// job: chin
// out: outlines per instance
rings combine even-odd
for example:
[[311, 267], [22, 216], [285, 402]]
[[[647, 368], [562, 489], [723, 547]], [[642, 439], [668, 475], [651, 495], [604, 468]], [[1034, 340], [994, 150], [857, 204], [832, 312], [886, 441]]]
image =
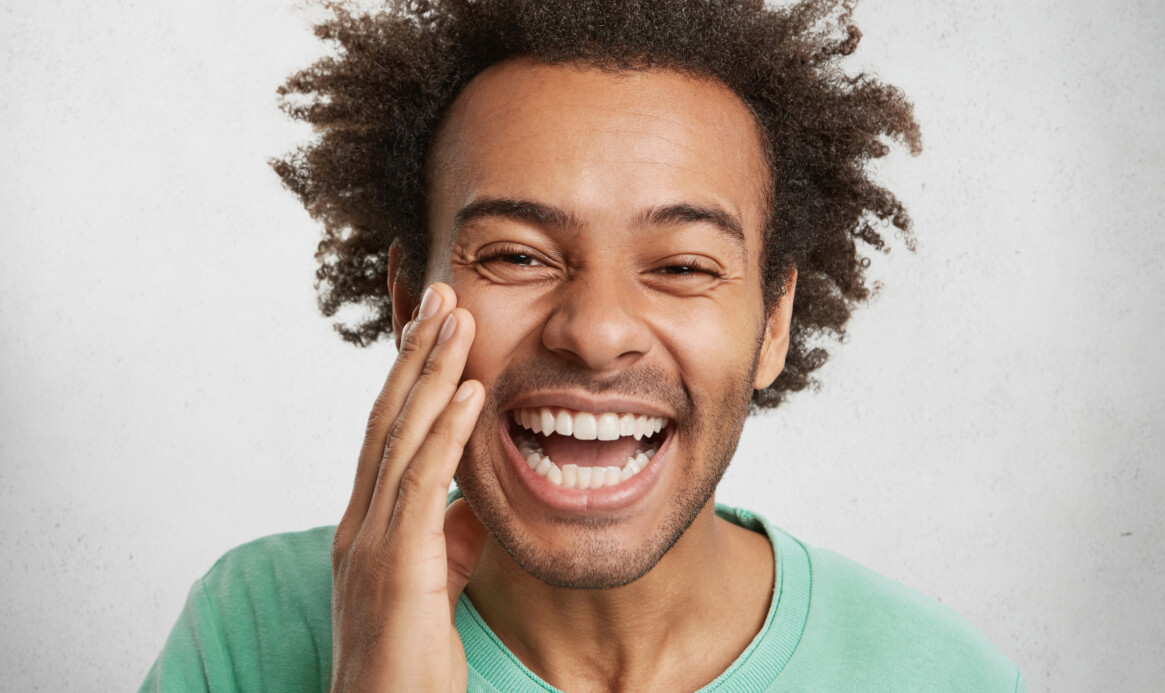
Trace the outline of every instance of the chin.
[[475, 516], [518, 568], [550, 586], [578, 589], [606, 589], [629, 584], [650, 573], [707, 508], [734, 452], [748, 408], [751, 379], [728, 379], [741, 385], [701, 397], [666, 372], [641, 367], [602, 381], [554, 362], [531, 359], [505, 370], [487, 386], [487, 401], [463, 454], [455, 479]]
[[[499, 427], [504, 439], [499, 444], [486, 445], [484, 440], [496, 438], [479, 430], [471, 439], [455, 479], [472, 512], [516, 565], [537, 580], [554, 587], [573, 589], [610, 589], [630, 584], [650, 572], [671, 549], [709, 503], [731, 457], [731, 450], [702, 474], [693, 474], [693, 466], [681, 460], [681, 435], [674, 426], [664, 432], [649, 466], [639, 473], [647, 489], [614, 487], [587, 490], [571, 489], [573, 495], [599, 499], [597, 503], [576, 507], [568, 502], [563, 508], [544, 502], [547, 495], [563, 494], [562, 488], [541, 489], [544, 493], [530, 492], [529, 486], [547, 482], [536, 475], [522, 457], [514, 438], [522, 439], [503, 418]], [[665, 491], [673, 485], [684, 491]]]

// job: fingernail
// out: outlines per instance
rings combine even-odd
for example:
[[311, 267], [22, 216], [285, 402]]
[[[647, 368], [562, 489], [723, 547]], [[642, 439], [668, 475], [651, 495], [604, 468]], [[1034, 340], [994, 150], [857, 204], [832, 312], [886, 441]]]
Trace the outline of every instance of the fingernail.
[[445, 320], [442, 326], [437, 339], [437, 344], [441, 344], [449, 340], [453, 335], [456, 330], [457, 324], [457, 320], [454, 315], [455, 314], [450, 313]]
[[427, 288], [423, 295], [418, 316], [418, 320], [424, 320], [434, 315], [440, 308], [442, 301], [441, 297], [431, 288]]
[[473, 393], [473, 389], [469, 382], [464, 382], [459, 387], [453, 399], [454, 402], [460, 402], [470, 397]]

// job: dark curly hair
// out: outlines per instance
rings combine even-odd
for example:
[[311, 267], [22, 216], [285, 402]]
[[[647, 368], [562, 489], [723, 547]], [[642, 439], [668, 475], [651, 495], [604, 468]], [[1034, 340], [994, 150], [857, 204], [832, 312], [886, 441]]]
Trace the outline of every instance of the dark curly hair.
[[313, 124], [317, 137], [271, 165], [325, 229], [318, 251], [317, 287], [321, 311], [331, 318], [343, 307], [364, 308], [359, 319], [335, 324], [344, 339], [362, 346], [392, 332], [392, 312], [387, 283], [389, 247], [395, 243], [404, 251], [401, 273], [412, 290], [419, 291], [429, 246], [425, 215], [426, 165], [435, 130], [458, 93], [486, 67], [517, 56], [547, 63], [577, 63], [610, 70], [666, 69], [716, 79], [730, 87], [751, 110], [767, 141], [771, 188], [763, 264], [766, 301], [770, 306], [781, 297], [791, 268], [798, 269], [789, 348], [784, 370], [770, 387], [754, 392], [753, 408], [778, 406], [785, 394], [815, 384], [810, 375], [828, 358], [818, 337], [842, 338], [852, 308], [870, 295], [863, 274], [870, 261], [858, 252], [857, 240], [876, 251], [887, 252], [886, 242], [875, 226], [896, 226], [907, 247], [913, 249], [909, 217], [895, 196], [870, 180], [866, 163], [889, 153], [888, 139], [920, 152], [920, 134], [909, 104], [900, 91], [865, 74], [848, 76], [838, 63], [857, 48], [861, 33], [851, 22], [854, 0], [806, 0], [788, 8], [766, 8], [763, 0], [389, 0], [385, 8], [371, 13], [352, 10], [344, 2], [325, 2], [330, 17], [315, 27], [317, 36], [336, 45], [336, 52], [289, 78], [279, 90], [281, 108], [292, 117]]

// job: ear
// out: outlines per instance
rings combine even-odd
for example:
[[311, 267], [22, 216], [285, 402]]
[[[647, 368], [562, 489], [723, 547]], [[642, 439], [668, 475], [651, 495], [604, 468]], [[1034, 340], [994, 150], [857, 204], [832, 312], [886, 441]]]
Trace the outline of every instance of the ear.
[[405, 324], [414, 318], [419, 306], [419, 299], [412, 291], [405, 280], [401, 277], [400, 266], [404, 256], [403, 251], [398, 243], [394, 242], [389, 249], [388, 276], [388, 290], [393, 312], [392, 318], [394, 339], [397, 347], [399, 349], [402, 330]]
[[769, 311], [763, 342], [759, 353], [756, 373], [753, 385], [754, 389], [762, 389], [771, 385], [783, 370], [788, 349], [791, 320], [797, 276], [797, 271], [794, 266], [786, 280], [785, 292], [776, 306]]

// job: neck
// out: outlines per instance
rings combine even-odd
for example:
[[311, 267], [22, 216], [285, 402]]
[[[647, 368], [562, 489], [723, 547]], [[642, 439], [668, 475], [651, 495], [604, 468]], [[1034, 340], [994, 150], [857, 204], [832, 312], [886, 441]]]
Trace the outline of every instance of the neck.
[[772, 595], [774, 572], [771, 546], [765, 537], [717, 518], [710, 500], [686, 532], [648, 573], [628, 585], [612, 589], [584, 590], [553, 587], [536, 579], [519, 567], [492, 538], [487, 542], [482, 559], [467, 588], [470, 599], [491, 629], [528, 668], [552, 685], [565, 690], [655, 690], [694, 689], [714, 679], [733, 662], [762, 627]]

